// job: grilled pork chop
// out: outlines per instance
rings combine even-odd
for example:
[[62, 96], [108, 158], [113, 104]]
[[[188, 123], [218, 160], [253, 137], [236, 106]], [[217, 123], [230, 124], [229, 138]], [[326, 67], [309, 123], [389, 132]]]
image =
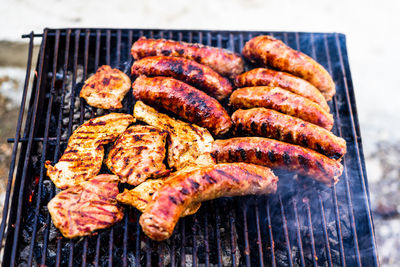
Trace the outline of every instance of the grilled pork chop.
[[99, 68], [95, 74], [86, 80], [84, 85], [81, 90], [80, 97], [84, 98], [89, 105], [97, 108], [106, 109], [115, 109], [123, 107], [121, 102], [126, 94], [131, 88], [131, 82], [129, 77], [121, 71], [117, 69], [112, 69], [109, 65], [104, 65]]
[[109, 153], [106, 162], [106, 164], [113, 173], [119, 176], [121, 182], [126, 182], [132, 185], [138, 185], [145, 181], [148, 177], [160, 177], [168, 174], [169, 172], [163, 162], [166, 153], [165, 146], [166, 138], [168, 134], [167, 132], [151, 126], [136, 125], [130, 127], [121, 135], [117, 139]]
[[102, 174], [80, 184], [63, 191], [56, 195], [48, 204], [48, 209], [54, 224], [66, 238], [74, 238], [80, 236], [85, 236], [90, 234], [96, 230], [106, 228], [123, 219], [123, 211], [116, 201], [116, 197], [118, 193], [118, 177], [114, 175], [110, 175]]
[[148, 124], [167, 131], [169, 135], [167, 139], [168, 145], [168, 154], [167, 158], [169, 167], [178, 170], [186, 166], [194, 163], [202, 165], [215, 164], [215, 163], [211, 156], [207, 153], [211, 151], [211, 145], [214, 140], [208, 130], [199, 126], [174, 119], [164, 114], [157, 112], [156, 110], [140, 101], [135, 104], [134, 111], [134, 115], [137, 120], [145, 122]]
[[135, 120], [131, 115], [118, 113], [111, 113], [106, 115], [92, 119], [84, 123], [74, 131], [69, 139], [67, 147], [64, 153], [61, 157], [58, 163], [53, 166], [50, 165], [50, 161], [46, 161], [45, 166], [47, 169], [47, 174], [58, 188], [63, 189], [76, 185], [93, 177], [99, 173], [102, 163], [104, 155], [104, 150], [103, 145], [114, 141]]

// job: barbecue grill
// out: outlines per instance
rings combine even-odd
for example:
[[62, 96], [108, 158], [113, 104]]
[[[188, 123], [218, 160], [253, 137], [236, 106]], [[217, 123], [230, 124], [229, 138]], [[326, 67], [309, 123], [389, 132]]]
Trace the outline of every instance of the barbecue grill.
[[[14, 144], [0, 234], [4, 266], [62, 266], [236, 266], [379, 266], [376, 248], [364, 158], [353, 88], [347, 55], [345, 35], [336, 33], [257, 32], [221, 31], [111, 29], [46, 29], [40, 34], [31, 33], [22, 36], [29, 39], [29, 48], [26, 77], [16, 135], [8, 141]], [[317, 60], [330, 72], [337, 86], [337, 93], [330, 104], [335, 120], [333, 132], [347, 141], [347, 153], [343, 159], [344, 171], [339, 183], [331, 188], [289, 173], [276, 173], [280, 178], [277, 194], [266, 197], [255, 197], [225, 198], [204, 203], [197, 214], [180, 220], [172, 237], [164, 242], [155, 242], [146, 237], [141, 230], [138, 221], [140, 215], [137, 209], [126, 207], [124, 220], [108, 229], [97, 232], [91, 236], [72, 240], [65, 239], [52, 224], [46, 205], [58, 191], [46, 176], [44, 165], [45, 160], [56, 162], [65, 149], [68, 138], [76, 127], [91, 117], [102, 115], [102, 111], [89, 107], [78, 97], [82, 82], [102, 64], [107, 64], [129, 73], [131, 63], [130, 46], [141, 36], [196, 42], [240, 52], [246, 41], [259, 34], [270, 34]], [[31, 72], [34, 38], [41, 38], [41, 45], [35, 72]], [[131, 93], [124, 100], [124, 112], [132, 114], [134, 101]], [[32, 87], [30, 98], [27, 94]]]

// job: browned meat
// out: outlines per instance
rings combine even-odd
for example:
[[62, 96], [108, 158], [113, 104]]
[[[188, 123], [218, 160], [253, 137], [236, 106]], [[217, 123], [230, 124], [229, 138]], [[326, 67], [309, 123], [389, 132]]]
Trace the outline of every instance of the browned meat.
[[302, 96], [307, 98], [312, 101], [318, 104], [325, 110], [329, 112], [329, 107], [324, 97], [318, 89], [308, 82], [302, 79], [287, 73], [264, 68], [257, 68], [251, 70], [236, 77], [235, 81], [235, 85], [238, 87], [265, 86], [278, 87], [288, 90], [294, 93]]
[[232, 91], [232, 86], [229, 81], [229, 80], [221, 76], [209, 67], [200, 64], [192, 60], [177, 57], [159, 56], [152, 57], [147, 57], [133, 63], [131, 70], [131, 74], [135, 76], [143, 75], [148, 76], [169, 76], [189, 84], [205, 92], [216, 99], [221, 100], [229, 96]]
[[80, 236], [90, 235], [93, 231], [106, 228], [122, 220], [124, 214], [122, 208], [117, 203], [116, 198], [118, 192], [118, 177], [114, 175], [101, 174], [87, 181], [63, 191], [56, 195], [48, 204], [48, 209], [54, 224], [61, 232], [64, 237], [69, 238], [74, 238]]
[[[121, 203], [132, 206], [136, 208], [143, 213], [146, 210], [147, 206], [152, 200], [154, 193], [159, 190], [165, 182], [166, 179], [149, 179], [144, 182], [138, 186], [131, 190], [124, 189], [124, 192], [117, 195], [117, 200]], [[197, 212], [201, 206], [201, 202], [192, 202], [187, 208], [181, 215], [180, 217], [183, 217], [191, 215]]]
[[242, 52], [245, 58], [246, 58], [252, 62], [265, 66], [272, 66], [272, 67], [292, 74], [308, 81], [320, 90], [324, 96], [326, 100], [330, 100], [336, 91], [334, 82], [328, 72], [318, 63], [310, 57], [285, 45], [282, 41], [276, 39], [270, 36], [262, 35], [264, 36], [258, 36], [253, 38], [245, 44]]
[[160, 107], [172, 112], [181, 117], [193, 123], [206, 128], [216, 135], [221, 135], [227, 132], [230, 128], [232, 124], [230, 117], [226, 111], [217, 100], [209, 96], [203, 92], [187, 84], [172, 78], [160, 77], [148, 78], [144, 76], [139, 76], [132, 85], [135, 98], [141, 100], [149, 105]]
[[99, 68], [95, 74], [86, 80], [80, 92], [80, 97], [84, 98], [89, 105], [97, 108], [106, 109], [113, 109], [122, 108], [122, 101], [124, 97], [131, 87], [131, 81], [129, 77], [118, 69], [112, 69], [109, 65], [104, 65]]
[[233, 77], [243, 72], [244, 66], [244, 62], [240, 55], [224, 49], [206, 46], [199, 44], [195, 44], [162, 39], [149, 39], [142, 37], [133, 44], [131, 49], [131, 53], [134, 59], [137, 60], [145, 57], [154, 56], [167, 56], [182, 57], [196, 61], [199, 63], [207, 66], [224, 76], [228, 76]]
[[166, 153], [165, 144], [168, 133], [151, 126], [136, 125], [129, 128], [119, 136], [109, 153], [105, 163], [112, 172], [120, 177], [120, 181], [124, 183], [126, 182], [132, 185], [138, 185], [145, 181], [148, 177], [160, 177], [168, 175], [169, 172], [163, 162]]
[[304, 120], [315, 124], [330, 130], [332, 129], [334, 121], [332, 115], [323, 109], [317, 104], [308, 99], [285, 90], [278, 87], [259, 86], [257, 87], [246, 87], [235, 90], [230, 97], [230, 103], [235, 108], [246, 108], [263, 107], [275, 110]]
[[67, 147], [59, 161], [54, 167], [50, 165], [50, 161], [46, 161], [45, 166], [49, 177], [58, 188], [63, 189], [76, 185], [97, 175], [100, 171], [104, 155], [104, 150], [103, 145], [113, 142], [135, 120], [130, 114], [111, 113], [106, 115], [92, 119], [84, 123], [74, 131], [69, 139]]
[[338, 181], [338, 177], [342, 174], [343, 166], [337, 161], [329, 158], [312, 150], [295, 145], [282, 142], [270, 139], [258, 137], [241, 137], [223, 140], [216, 140], [213, 145], [213, 149], [212, 154], [218, 163], [231, 162], [244, 162], [262, 165], [275, 169], [279, 169], [297, 172], [299, 174], [308, 176], [320, 182], [330, 185], [334, 184]]
[[178, 220], [183, 212], [191, 203], [205, 201], [221, 197], [249, 195], [250, 194], [268, 194], [276, 192], [278, 179], [269, 168], [255, 165], [240, 163], [235, 164], [218, 164], [208, 167], [201, 167], [190, 172], [177, 175], [172, 179], [168, 179], [160, 189], [156, 193], [153, 201], [149, 203], [145, 211], [140, 218], [140, 224], [145, 234], [154, 240], [161, 241], [170, 237]]
[[344, 139], [336, 136], [325, 129], [297, 118], [277, 112], [273, 110], [262, 108], [254, 108], [247, 110], [238, 110], [232, 114], [232, 118], [234, 125], [233, 130], [236, 135], [249, 135], [266, 137], [298, 145], [315, 150], [320, 153], [334, 159], [340, 159], [346, 152], [346, 143]]
[[145, 104], [141, 101], [137, 101], [134, 107], [134, 115], [137, 120], [142, 121], [148, 124], [168, 132], [167, 142], [168, 146], [168, 156], [167, 158], [169, 167], [176, 170], [179, 170], [190, 164], [201, 165], [210, 165], [215, 164], [215, 162], [209, 153], [211, 150], [211, 146], [214, 139], [207, 129], [198, 126], [193, 124], [174, 119], [162, 113], [158, 112], [153, 108]]

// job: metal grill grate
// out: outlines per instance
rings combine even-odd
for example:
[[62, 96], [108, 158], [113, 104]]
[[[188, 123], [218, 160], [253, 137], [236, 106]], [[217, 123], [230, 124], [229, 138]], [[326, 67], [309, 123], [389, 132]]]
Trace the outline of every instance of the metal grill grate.
[[[14, 144], [2, 223], [0, 229], [0, 240], [5, 241], [3, 261], [4, 266], [24, 265], [71, 266], [152, 266], [157, 265], [180, 266], [331, 266], [378, 266], [365, 166], [353, 89], [348, 62], [344, 35], [335, 33], [253, 32], [104, 29], [45, 29], [43, 34], [31, 34], [22, 36], [30, 39], [26, 78], [18, 123], [15, 138], [8, 140]], [[102, 64], [108, 64], [129, 73], [131, 44], [141, 36], [173, 39], [221, 47], [240, 52], [245, 42], [257, 34], [272, 34], [292, 47], [312, 56], [330, 72], [337, 86], [337, 93], [330, 105], [335, 119], [334, 133], [344, 138], [348, 145], [348, 152], [343, 161], [345, 169], [340, 181], [335, 187], [328, 188], [307, 179], [294, 179], [292, 174], [278, 173], [280, 181], [277, 195], [267, 197], [226, 198], [205, 203], [197, 214], [180, 220], [171, 239], [161, 243], [153, 242], [142, 233], [138, 221], [139, 214], [134, 208], [126, 208], [124, 220], [111, 228], [92, 236], [73, 240], [64, 239], [51, 223], [46, 207], [49, 200], [58, 192], [46, 176], [43, 164], [45, 160], [57, 161], [65, 148], [68, 138], [76, 127], [91, 117], [101, 115], [103, 111], [88, 107], [78, 96], [81, 83]], [[43, 38], [35, 73], [31, 73], [33, 40], [37, 37]], [[132, 114], [134, 100], [129, 93], [124, 102], [123, 112]], [[35, 77], [25, 120], [24, 111], [31, 74]]]

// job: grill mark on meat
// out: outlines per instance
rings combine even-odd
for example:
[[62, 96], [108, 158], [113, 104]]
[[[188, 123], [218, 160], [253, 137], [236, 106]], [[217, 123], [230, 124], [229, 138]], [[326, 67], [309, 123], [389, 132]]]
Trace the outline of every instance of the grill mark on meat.
[[[268, 158], [271, 163], [277, 162], [276, 161], [276, 157], [274, 151], [275, 150], [270, 149], [272, 150], [269, 150], [267, 154], [268, 154]], [[262, 154], [261, 152], [260, 150], [260, 154]], [[260, 157], [261, 159], [261, 156]]]
[[241, 180], [228, 173], [224, 171], [219, 169], [217, 169], [213, 170], [223, 177], [225, 177], [237, 183], [241, 182], [239, 181]]
[[286, 165], [290, 165], [291, 163], [291, 158], [287, 151], [284, 151], [283, 156], [283, 160]]

